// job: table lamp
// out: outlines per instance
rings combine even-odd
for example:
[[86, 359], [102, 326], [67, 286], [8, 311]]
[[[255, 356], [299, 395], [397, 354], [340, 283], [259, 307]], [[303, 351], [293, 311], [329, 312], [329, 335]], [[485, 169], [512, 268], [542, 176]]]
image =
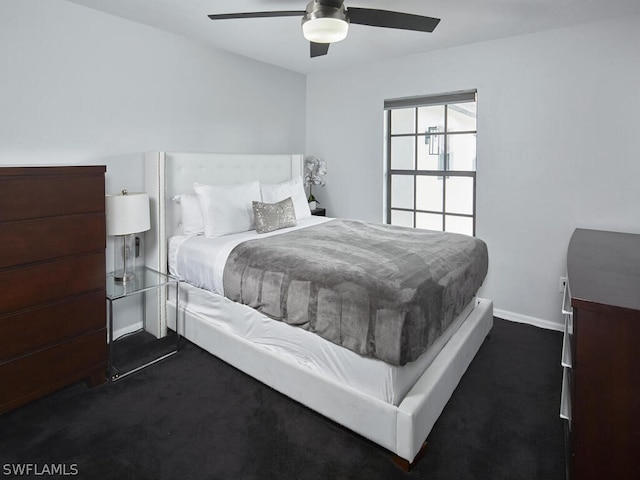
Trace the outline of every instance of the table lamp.
[[135, 234], [146, 231], [150, 229], [150, 218], [149, 197], [147, 193], [130, 193], [124, 190], [119, 194], [106, 196], [106, 234], [115, 237], [114, 268], [114, 280], [121, 282], [129, 282], [135, 279]]

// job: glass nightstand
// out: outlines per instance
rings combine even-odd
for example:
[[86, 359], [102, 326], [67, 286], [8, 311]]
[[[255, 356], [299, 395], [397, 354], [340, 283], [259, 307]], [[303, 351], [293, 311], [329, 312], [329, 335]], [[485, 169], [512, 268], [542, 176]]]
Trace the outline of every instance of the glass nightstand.
[[[112, 381], [128, 375], [177, 353], [179, 349], [180, 336], [177, 328], [178, 320], [179, 279], [170, 275], [159, 272], [148, 267], [136, 268], [136, 278], [125, 283], [115, 281], [113, 274], [108, 274], [106, 278], [106, 294], [108, 315], [109, 355], [108, 378]], [[168, 328], [163, 320], [167, 295], [174, 286], [176, 306], [175, 315], [175, 331]], [[114, 302], [118, 302], [118, 316], [122, 315], [127, 321], [124, 327], [118, 324], [114, 331]], [[137, 295], [141, 300], [128, 299]]]

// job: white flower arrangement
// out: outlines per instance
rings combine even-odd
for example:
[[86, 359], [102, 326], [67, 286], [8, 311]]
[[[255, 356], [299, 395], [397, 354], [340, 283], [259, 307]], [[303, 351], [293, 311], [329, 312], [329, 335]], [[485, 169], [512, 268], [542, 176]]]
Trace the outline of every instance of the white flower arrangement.
[[312, 192], [312, 188], [315, 184], [323, 187], [327, 184], [324, 176], [327, 172], [326, 162], [320, 158], [311, 156], [305, 158], [304, 167], [304, 174], [303, 179], [305, 187], [309, 187], [309, 191], [308, 202], [316, 202], [318, 203]]

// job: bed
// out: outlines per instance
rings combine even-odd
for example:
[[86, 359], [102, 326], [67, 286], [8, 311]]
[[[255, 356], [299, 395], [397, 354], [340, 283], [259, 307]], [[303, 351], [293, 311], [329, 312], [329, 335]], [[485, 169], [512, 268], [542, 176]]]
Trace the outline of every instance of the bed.
[[[177, 325], [168, 322], [175, 318], [175, 299], [165, 296], [159, 299], [158, 332], [177, 328], [187, 339], [221, 359], [282, 393], [393, 452], [399, 464], [408, 470], [419, 455], [428, 435], [464, 373], [492, 327], [493, 307], [491, 300], [473, 297], [446, 327], [425, 353], [412, 360], [395, 364], [357, 354], [304, 329], [274, 320], [252, 308], [200, 287], [182, 281]], [[145, 181], [152, 205], [152, 227], [145, 237], [145, 264], [164, 272], [171, 271], [182, 276], [186, 267], [178, 262], [178, 252], [186, 252], [191, 247], [198, 249], [203, 239], [186, 238], [181, 229], [180, 209], [174, 201], [175, 197], [192, 191], [194, 183], [210, 185], [227, 185], [256, 180], [273, 185], [302, 175], [303, 156], [299, 155], [256, 155], [150, 152], [145, 157]], [[249, 245], [256, 232], [248, 232], [221, 247], [223, 264], [237, 245]], [[302, 221], [294, 228], [305, 232], [331, 224], [334, 220], [312, 217]]]

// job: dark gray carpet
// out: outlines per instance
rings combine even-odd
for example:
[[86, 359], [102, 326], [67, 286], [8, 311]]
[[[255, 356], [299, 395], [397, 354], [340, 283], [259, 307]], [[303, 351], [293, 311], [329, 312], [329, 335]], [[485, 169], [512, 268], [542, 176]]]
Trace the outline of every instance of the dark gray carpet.
[[560, 365], [561, 333], [496, 319], [491, 338], [486, 340], [428, 438], [427, 456], [408, 474], [396, 467], [389, 452], [328, 420], [245, 375], [189, 343], [177, 355], [122, 380], [90, 389], [79, 383], [0, 417], [0, 478], [9, 478], [7, 465], [25, 463], [42, 465], [63, 463], [77, 469], [79, 479], [319, 479], [483, 479], [514, 479], [559, 480], [564, 478], [563, 427], [558, 417], [562, 371]]
[[165, 337], [158, 339], [153, 335], [144, 330], [140, 330], [120, 337], [112, 343], [112, 366], [113, 374], [120, 374], [130, 372], [155, 360], [175, 351], [177, 347], [178, 338], [175, 332], [170, 330]]

